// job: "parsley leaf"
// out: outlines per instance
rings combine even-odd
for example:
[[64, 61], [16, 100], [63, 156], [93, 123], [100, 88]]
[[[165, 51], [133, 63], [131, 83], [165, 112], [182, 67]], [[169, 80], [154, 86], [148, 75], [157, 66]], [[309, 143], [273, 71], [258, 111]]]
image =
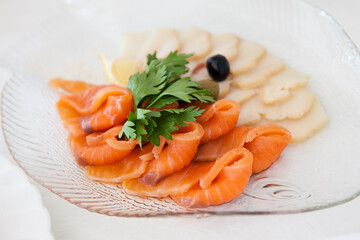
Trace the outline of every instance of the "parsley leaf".
[[178, 56], [178, 52], [177, 50], [173, 52], [170, 52], [168, 56], [164, 59], [158, 59], [156, 55], [156, 51], [153, 55], [148, 54], [147, 61], [148, 69], [153, 67], [158, 68], [165, 66], [167, 72], [171, 73], [171, 77], [175, 79], [179, 79], [181, 74], [188, 73], [188, 69], [185, 65], [189, 63], [186, 59], [194, 55], [192, 54], [179, 54]]
[[171, 133], [176, 130], [178, 130], [178, 126], [187, 126], [186, 122], [190, 122], [195, 121], [196, 117], [201, 115], [204, 110], [191, 106], [185, 109], [167, 109], [156, 112], [144, 109], [137, 109], [137, 113], [132, 113], [131, 118], [129, 114], [128, 121], [125, 123], [121, 132], [119, 135], [120, 139], [124, 133], [126, 137], [138, 140], [140, 145], [142, 140], [150, 140], [150, 142], [159, 147], [160, 141], [160, 134], [171, 141], [172, 139]]
[[162, 90], [166, 84], [166, 76], [167, 74], [165, 65], [158, 69], [153, 69], [149, 72], [136, 73], [130, 77], [127, 88], [132, 92], [134, 102], [135, 110], [148, 96], [160, 94]]
[[[202, 87], [199, 83], [192, 81], [191, 81], [189, 77], [185, 77], [174, 81], [169, 84], [168, 85], [158, 96], [148, 103], [147, 107], [152, 107], [154, 103], [155, 104], [161, 99], [166, 96], [165, 100], [180, 100], [189, 103], [193, 100], [199, 100], [203, 102], [210, 102], [215, 101], [210, 97], [210, 101], [207, 100], [209, 99], [202, 98], [201, 95], [211, 94], [211, 92], [202, 92], [199, 94], [198, 90], [202, 88]], [[170, 101], [167, 101], [167, 104], [169, 104]], [[171, 98], [167, 97], [169, 96], [173, 97]]]
[[193, 54], [179, 54], [175, 51], [170, 53], [165, 59], [158, 59], [156, 53], [147, 55], [147, 67], [146, 71], [132, 75], [129, 80], [127, 88], [132, 91], [134, 103], [134, 111], [129, 114], [128, 118], [119, 134], [120, 139], [124, 134], [127, 140], [130, 138], [138, 140], [140, 147], [142, 147], [142, 141], [149, 141], [158, 147], [160, 143], [160, 135], [172, 141], [171, 133], [179, 128], [177, 126], [187, 126], [187, 122], [195, 121], [197, 116], [200, 116], [203, 111], [193, 106], [185, 109], [166, 109], [158, 111], [153, 111], [149, 109], [150, 107], [159, 109], [178, 100], [190, 103], [195, 100], [206, 103], [215, 101], [211, 96], [211, 92], [204, 89], [199, 83], [191, 81], [189, 77], [185, 77], [181, 78], [181, 75], [188, 72], [186, 65], [189, 61], [185, 60]]

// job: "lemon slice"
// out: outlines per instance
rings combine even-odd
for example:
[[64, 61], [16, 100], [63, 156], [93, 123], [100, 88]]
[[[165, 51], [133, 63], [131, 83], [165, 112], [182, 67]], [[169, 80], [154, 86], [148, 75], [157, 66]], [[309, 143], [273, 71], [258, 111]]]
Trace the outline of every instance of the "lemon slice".
[[130, 76], [137, 72], [141, 72], [145, 70], [145, 66], [143, 62], [135, 60], [120, 58], [110, 59], [105, 57], [101, 54], [98, 54], [98, 58], [99, 57], [105, 72], [107, 79], [110, 84], [114, 84], [119, 85], [126, 87]]

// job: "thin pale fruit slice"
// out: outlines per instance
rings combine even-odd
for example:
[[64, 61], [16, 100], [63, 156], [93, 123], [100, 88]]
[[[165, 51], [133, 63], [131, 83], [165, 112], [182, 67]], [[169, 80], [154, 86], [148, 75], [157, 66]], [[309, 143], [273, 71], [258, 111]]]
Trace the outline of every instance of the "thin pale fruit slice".
[[261, 125], [252, 129], [248, 132], [246, 142], [243, 146], [247, 149], [253, 154], [253, 163], [252, 172], [257, 173], [266, 169], [273, 163], [277, 160], [282, 152], [291, 141], [291, 135], [290, 131], [285, 128], [278, 125], [272, 124], [265, 125]]
[[251, 125], [257, 124], [262, 119], [261, 115], [256, 107], [258, 107], [258, 104], [254, 104], [259, 101], [253, 98], [256, 98], [254, 97], [251, 99], [250, 99], [241, 104], [241, 109], [236, 126]]
[[309, 80], [309, 76], [290, 67], [286, 67], [283, 71], [269, 78], [262, 88], [261, 91], [263, 102], [266, 104], [272, 104], [284, 101], [288, 99], [291, 95], [291, 90], [302, 88], [306, 86]]
[[267, 55], [260, 61], [256, 67], [249, 71], [245, 73], [238, 76], [234, 77], [234, 83], [240, 88], [254, 88], [259, 86], [263, 84], [267, 81], [269, 77], [281, 71], [285, 66], [285, 65], [279, 58], [269, 55]]
[[237, 57], [230, 62], [230, 65], [231, 73], [236, 76], [246, 72], [256, 67], [256, 66], [260, 60], [264, 57], [266, 53], [266, 49], [262, 46], [259, 44], [255, 42], [244, 40], [240, 42]]
[[157, 54], [157, 58], [165, 58], [170, 52], [181, 49], [180, 48], [180, 43], [179, 39], [175, 30], [171, 29], [157, 29], [151, 32], [150, 32], [142, 46], [138, 46], [139, 50], [138, 51], [137, 59], [143, 61], [145, 61], [148, 54], [153, 54], [156, 50]]
[[110, 84], [114, 84], [126, 87], [130, 76], [138, 72], [141, 72], [145, 70], [145, 65], [144, 63], [140, 61], [122, 58], [109, 59], [100, 54], [98, 54], [108, 81]]
[[190, 29], [182, 31], [178, 31], [178, 33], [181, 45], [181, 52], [184, 53], [194, 53], [194, 55], [188, 60], [193, 59], [200, 59], [204, 57], [210, 52], [211, 48], [211, 40], [210, 35], [207, 31], [199, 29], [195, 27]]
[[191, 73], [191, 80], [196, 81], [200, 81], [206, 79], [211, 79], [211, 78], [208, 72], [206, 67], [205, 66], [201, 68], [196, 71], [197, 72]]
[[145, 172], [148, 162], [149, 161], [144, 161], [142, 157], [150, 153], [153, 148], [153, 144], [147, 144], [142, 150], [139, 148], [134, 149], [130, 154], [115, 163], [96, 166], [86, 166], [86, 173], [89, 178], [93, 180], [109, 183], [118, 183], [141, 176]]
[[284, 102], [270, 105], [265, 105], [262, 100], [259, 94], [242, 104], [242, 110], [240, 113], [238, 123], [240, 125], [247, 125], [256, 123], [261, 120], [261, 116], [263, 115], [265, 119], [272, 121], [282, 120], [287, 118], [292, 119], [298, 119], [302, 117], [310, 111], [316, 99], [314, 95], [305, 89], [293, 90], [291, 98]]
[[246, 140], [248, 131], [250, 131], [251, 127], [241, 126], [234, 129], [228, 133], [214, 140], [208, 142], [199, 146], [198, 150], [193, 160], [194, 161], [201, 161], [199, 162], [208, 161], [214, 161], [218, 158], [223, 156], [227, 152], [234, 148], [239, 147], [243, 147]]
[[166, 139], [166, 145], [165, 141], [161, 144], [160, 149], [155, 150], [154, 155], [156, 156], [154, 160], [150, 161], [150, 162], [145, 173], [141, 176], [140, 180], [143, 184], [148, 185], [155, 185], [161, 180], [167, 176], [182, 169], [186, 166], [189, 165], [195, 154], [202, 138], [204, 133], [202, 126], [196, 122], [189, 122], [187, 126], [181, 126], [176, 132], [172, 134], [172, 140]]
[[139, 48], [143, 45], [147, 38], [149, 34], [150, 33], [144, 32], [139, 32], [135, 33], [126, 33], [121, 36], [120, 47], [119, 57], [122, 58], [128, 59], [137, 60]]
[[231, 87], [232, 79], [230, 79], [229, 76], [226, 80], [219, 82], [218, 81], [219, 89], [219, 98], [224, 98], [230, 91]]
[[218, 205], [230, 201], [239, 196], [244, 190], [252, 173], [252, 166], [253, 158], [252, 153], [244, 148], [234, 148], [218, 159], [207, 174], [200, 179], [200, 183], [195, 185], [188, 191], [182, 194], [175, 195], [171, 195], [171, 198], [180, 205], [184, 207], [204, 207]]
[[206, 174], [210, 169], [213, 165], [213, 163], [196, 163], [192, 162], [190, 165], [177, 172], [172, 174], [159, 182], [156, 186], [145, 185], [138, 179], [132, 179], [124, 182], [122, 186], [126, 193], [139, 196], [164, 197], [171, 195], [181, 194], [189, 190], [193, 186], [199, 182], [200, 178]]
[[205, 143], [229, 132], [234, 128], [237, 122], [240, 111], [240, 105], [237, 103], [229, 99], [222, 99], [207, 106], [201, 116], [198, 117], [197, 120], [203, 127], [204, 131], [204, 135], [201, 140], [201, 143]]
[[272, 122], [264, 120], [260, 123], [275, 123], [282, 126], [286, 128], [291, 132], [292, 136], [292, 142], [301, 142], [307, 139], [322, 128], [322, 127], [328, 123], [328, 118], [324, 108], [320, 102], [316, 100], [311, 110], [304, 116], [300, 119], [296, 120], [289, 119], [285, 119], [280, 121], [276, 121]]
[[212, 35], [211, 39], [212, 49], [208, 57], [210, 57], [217, 54], [220, 54], [226, 57], [229, 62], [236, 58], [236, 57], [238, 53], [239, 44], [241, 40], [235, 35], [233, 34], [214, 34], [216, 35]]
[[246, 101], [253, 97], [255, 94], [256, 96], [256, 90], [252, 89], [235, 89], [225, 96], [226, 99], [230, 99], [241, 104]]
[[280, 120], [287, 118], [292, 119], [298, 119], [302, 117], [311, 110], [316, 98], [313, 94], [305, 89], [300, 89], [292, 91], [292, 95], [287, 101], [270, 105], [264, 105], [260, 98], [258, 100], [262, 106], [262, 114], [264, 115], [265, 119], [273, 121]]

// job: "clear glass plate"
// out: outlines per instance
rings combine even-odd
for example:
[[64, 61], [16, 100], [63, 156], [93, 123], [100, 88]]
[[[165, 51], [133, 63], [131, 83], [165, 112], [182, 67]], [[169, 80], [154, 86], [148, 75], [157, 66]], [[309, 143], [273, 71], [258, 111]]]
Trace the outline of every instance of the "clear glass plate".
[[[175, 1], [155, 1], [129, 2], [123, 7], [121, 1], [102, 2], [93, 0], [87, 5], [78, 4], [74, 8], [70, 3], [68, 11], [63, 12], [48, 21], [28, 39], [12, 49], [12, 58], [3, 60], [13, 73], [2, 94], [3, 131], [9, 148], [14, 158], [27, 174], [44, 186], [66, 200], [88, 210], [108, 215], [125, 216], [158, 216], [187, 214], [208, 215], [289, 213], [309, 211], [336, 205], [350, 200], [360, 195], [360, 110], [360, 53], [338, 24], [324, 12], [304, 2], [293, 0], [196, 1], [186, 0]], [[253, 176], [245, 192], [238, 198], [227, 204], [201, 209], [184, 209], [169, 199], [144, 198], [126, 195], [119, 186], [93, 182], [87, 179], [82, 168], [77, 166], [68, 146], [67, 135], [53, 106], [60, 95], [46, 85], [50, 78], [59, 76], [70, 79], [79, 79], [97, 83], [105, 83], [106, 79], [96, 55], [99, 51], [110, 58], [117, 55], [121, 33], [129, 31], [141, 31], [161, 27], [187, 28], [195, 25], [213, 32], [232, 32], [244, 38], [256, 41], [266, 46], [269, 52], [284, 59], [287, 63], [312, 76], [309, 87], [320, 98], [331, 120], [326, 127], [306, 142], [289, 146], [278, 161], [268, 170]]]

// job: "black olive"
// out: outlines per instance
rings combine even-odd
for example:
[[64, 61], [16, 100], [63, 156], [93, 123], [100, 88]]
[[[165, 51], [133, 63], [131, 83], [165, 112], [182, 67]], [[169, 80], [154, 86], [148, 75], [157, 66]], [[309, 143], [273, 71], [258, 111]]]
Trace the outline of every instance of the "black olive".
[[217, 54], [219, 55], [215, 55], [207, 59], [206, 67], [207, 67], [208, 72], [211, 77], [212, 78], [217, 81], [222, 81], [226, 79], [229, 74], [230, 70], [230, 66], [228, 61], [223, 55]]

